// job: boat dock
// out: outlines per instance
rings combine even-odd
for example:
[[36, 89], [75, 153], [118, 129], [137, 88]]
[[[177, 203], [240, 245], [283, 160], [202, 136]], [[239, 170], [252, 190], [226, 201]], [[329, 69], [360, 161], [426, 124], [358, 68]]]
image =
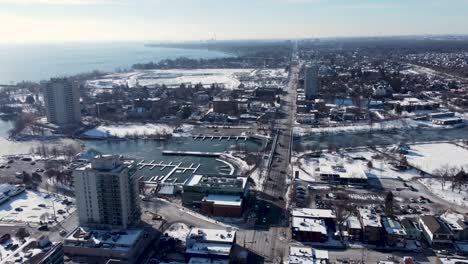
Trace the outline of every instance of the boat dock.
[[239, 141], [239, 140], [243, 141], [247, 141], [249, 137], [247, 136], [212, 136], [196, 135], [198, 136], [193, 136], [193, 139], [196, 140], [200, 140], [202, 141], [209, 140], [211, 141], [216, 140], [220, 141], [225, 140], [234, 140]]
[[188, 151], [178, 151], [166, 150], [161, 152], [164, 155], [169, 155], [188, 156], [193, 156], [212, 157], [218, 157], [222, 155], [222, 153], [220, 152], [206, 152]]

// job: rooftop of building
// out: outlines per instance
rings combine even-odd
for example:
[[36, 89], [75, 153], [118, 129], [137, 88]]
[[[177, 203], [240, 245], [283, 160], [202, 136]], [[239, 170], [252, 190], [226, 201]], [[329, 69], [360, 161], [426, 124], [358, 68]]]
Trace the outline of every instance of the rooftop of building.
[[382, 227], [381, 221], [380, 220], [380, 216], [371, 210], [367, 208], [360, 208], [359, 211], [359, 213], [361, 217], [363, 226], [366, 227], [378, 227], [378, 228]]
[[332, 175], [336, 175], [340, 178], [347, 179], [366, 179], [368, 178], [362, 167], [361, 163], [344, 161], [337, 163], [321, 158], [319, 160], [319, 173], [322, 174]]
[[188, 246], [185, 252], [189, 254], [206, 255], [210, 255], [210, 256], [214, 255], [223, 256], [229, 256], [230, 253], [233, 245], [232, 244], [216, 243], [210, 243], [198, 242], [190, 246]]
[[384, 227], [387, 234], [393, 234], [402, 235], [406, 235], [406, 232], [402, 226], [399, 221], [394, 218], [388, 217], [383, 217], [382, 220], [383, 227]]
[[208, 194], [210, 195], [205, 196], [202, 201], [208, 202], [212, 202], [216, 205], [236, 206], [241, 206], [242, 204], [242, 199], [240, 196], [230, 195], [224, 195]]
[[320, 219], [307, 218], [299, 217], [293, 217], [292, 220], [292, 226], [296, 231], [307, 232], [313, 232], [320, 233], [326, 235], [327, 235], [327, 229], [324, 220]]
[[197, 240], [195, 241], [199, 242], [208, 242], [229, 243], [233, 243], [235, 239], [236, 231], [219, 229], [208, 229], [196, 228], [192, 228], [189, 232], [187, 236], [187, 239]]
[[346, 226], [350, 229], [362, 229], [362, 228], [361, 224], [357, 216], [351, 216], [347, 218], [346, 222]]
[[83, 166], [77, 168], [76, 170], [80, 171], [87, 170], [92, 170], [106, 172], [114, 173], [118, 173], [134, 164], [134, 160], [125, 159], [118, 155], [107, 155], [99, 154], [92, 158], [89, 163]]
[[64, 242], [66, 246], [74, 246], [85, 247], [102, 248], [118, 250], [130, 250], [138, 241], [145, 231], [142, 229], [128, 229], [124, 231], [118, 230], [105, 231], [101, 230], [93, 229], [85, 227], [79, 227], [73, 231], [66, 237]]
[[329, 218], [333, 219], [337, 217], [334, 211], [330, 209], [321, 209], [301, 208], [296, 208], [292, 210], [291, 215], [295, 217], [312, 218], [321, 218], [326, 219], [324, 218]]
[[324, 250], [318, 250], [310, 247], [300, 246], [291, 246], [290, 248], [289, 259], [289, 263], [292, 264], [309, 264], [324, 263], [328, 263], [326, 262], [329, 258], [329, 256], [328, 251]]
[[245, 188], [247, 184], [247, 177], [227, 175], [209, 175], [207, 174], [203, 175], [199, 174], [195, 174], [187, 181], [186, 186], [214, 187], [221, 188]]
[[450, 233], [450, 231], [445, 225], [441, 223], [439, 219], [436, 217], [432, 215], [422, 215], [424, 216], [420, 216], [420, 219], [427, 228], [434, 234], [438, 233], [439, 234], [445, 234]]

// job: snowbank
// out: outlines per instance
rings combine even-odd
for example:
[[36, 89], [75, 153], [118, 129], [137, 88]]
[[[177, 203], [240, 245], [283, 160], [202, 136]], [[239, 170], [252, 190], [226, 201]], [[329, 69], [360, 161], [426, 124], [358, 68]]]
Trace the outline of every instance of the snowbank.
[[149, 136], [156, 135], [171, 134], [173, 130], [173, 127], [163, 124], [141, 124], [143, 125], [135, 124], [129, 124], [127, 125], [121, 125], [99, 126], [89, 130], [84, 133], [83, 136], [93, 138], [106, 138], [110, 136], [115, 137], [124, 138], [130, 136]]

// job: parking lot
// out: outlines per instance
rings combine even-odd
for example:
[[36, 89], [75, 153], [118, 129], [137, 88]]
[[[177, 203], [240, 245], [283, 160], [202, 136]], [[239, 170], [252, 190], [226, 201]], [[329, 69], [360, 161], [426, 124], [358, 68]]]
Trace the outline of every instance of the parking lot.
[[62, 196], [55, 194], [50, 194], [27, 190], [24, 192], [11, 198], [0, 205], [0, 222], [38, 224], [41, 222], [47, 222], [52, 221], [53, 223], [54, 218], [59, 222], [61, 221], [71, 214], [75, 209], [72, 201]]

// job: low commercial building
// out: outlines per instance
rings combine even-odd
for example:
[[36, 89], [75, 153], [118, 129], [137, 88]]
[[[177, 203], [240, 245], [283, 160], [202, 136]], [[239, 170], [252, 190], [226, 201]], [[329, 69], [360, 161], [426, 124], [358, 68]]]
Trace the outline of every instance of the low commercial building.
[[387, 245], [393, 246], [404, 247], [406, 243], [406, 241], [407, 235], [405, 230], [398, 220], [396, 218], [390, 217], [383, 217], [382, 219], [382, 223], [384, 228], [386, 240]]
[[298, 217], [292, 217], [292, 234], [293, 238], [299, 241], [304, 242], [326, 242], [328, 239], [327, 228], [323, 219], [318, 219]]
[[[208, 174], [201, 175], [199, 174], [195, 174], [188, 180], [183, 187], [182, 200], [183, 205], [188, 206], [196, 205], [201, 206], [203, 201], [205, 201], [207, 206], [210, 202], [214, 205], [218, 204], [218, 209], [223, 206], [228, 204], [221, 202], [222, 198], [226, 200], [230, 196], [230, 201], [240, 199], [242, 207], [242, 202], [247, 196], [249, 190], [247, 177], [232, 175]], [[228, 206], [236, 207], [236, 204], [233, 203]]]
[[87, 228], [82, 227], [78, 227], [67, 236], [64, 241], [64, 251], [66, 255], [84, 257], [94, 259], [115, 259], [120, 261], [124, 264], [130, 264], [137, 263], [137, 260], [140, 255], [148, 246], [154, 237], [152, 233], [144, 229], [126, 229], [125, 231], [119, 230], [110, 230], [106, 231]]
[[375, 213], [370, 209], [362, 208], [358, 210], [360, 211], [359, 212], [361, 224], [363, 228], [363, 241], [370, 243], [378, 243], [382, 241], [382, 226], [380, 216]]
[[355, 186], [363, 187], [367, 187], [368, 183], [368, 178], [361, 165], [357, 164], [341, 163], [343, 164], [331, 163], [320, 158], [319, 163], [319, 167], [317, 172], [321, 180], [336, 184], [348, 185]]
[[345, 223], [345, 228], [347, 235], [350, 240], [357, 241], [361, 241], [362, 239], [363, 230], [362, 227], [361, 223], [358, 218], [359, 217], [353, 216], [349, 216]]
[[419, 224], [422, 230], [424, 237], [428, 243], [430, 245], [434, 247], [444, 247], [451, 246], [452, 244], [453, 235], [450, 230], [446, 226], [446, 225], [441, 222], [441, 220], [434, 216], [430, 215], [424, 215], [419, 218]]
[[422, 231], [417, 221], [411, 218], [403, 218], [400, 223], [403, 227], [404, 228], [407, 235], [407, 239], [412, 240], [420, 240], [422, 236]]
[[230, 217], [241, 217], [242, 215], [243, 207], [242, 209], [243, 200], [240, 196], [226, 195], [219, 195], [212, 194], [205, 196], [201, 202], [201, 213], [211, 216]]
[[329, 255], [327, 250], [320, 250], [309, 247], [303, 246], [290, 246], [289, 251], [289, 264], [329, 264]]
[[233, 247], [236, 242], [236, 232], [231, 230], [214, 229], [210, 229], [192, 228], [187, 236], [186, 243], [186, 252], [185, 250], [186, 259], [188, 260], [192, 258], [217, 259], [230, 259]]
[[461, 214], [459, 214], [451, 212], [446, 212], [440, 216], [440, 218], [445, 224], [451, 232], [452, 233], [455, 240], [464, 241], [464, 240], [468, 241], [468, 220]]

